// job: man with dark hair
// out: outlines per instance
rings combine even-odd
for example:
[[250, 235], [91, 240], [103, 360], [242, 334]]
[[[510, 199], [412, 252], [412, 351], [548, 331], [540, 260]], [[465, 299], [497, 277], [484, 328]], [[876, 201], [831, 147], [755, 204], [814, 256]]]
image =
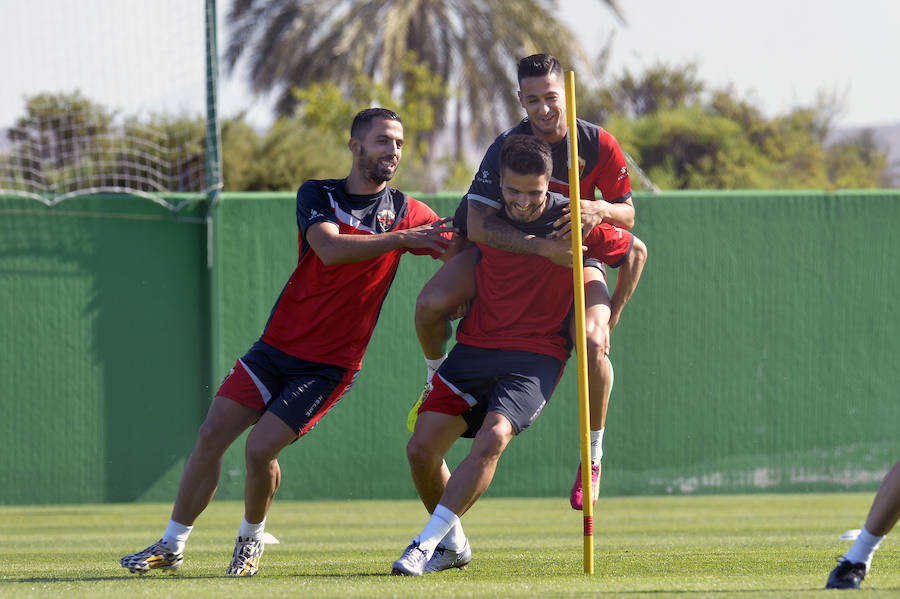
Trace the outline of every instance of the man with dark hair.
[[[475, 274], [478, 293], [457, 330], [457, 343], [436, 373], [420, 408], [407, 449], [413, 482], [431, 518], [391, 568], [394, 575], [418, 575], [466, 566], [471, 559], [471, 549], [459, 519], [490, 485], [500, 456], [511, 440], [534, 422], [550, 399], [572, 347], [568, 335], [574, 297], [571, 268], [531, 253], [514, 253], [477, 242], [481, 255]], [[550, 146], [535, 135], [509, 135], [499, 151], [501, 203], [507, 221], [527, 235], [554, 244], [553, 255], [571, 257], [571, 240], [549, 237], [569, 204], [565, 196], [548, 191], [554, 164]], [[597, 307], [608, 317], [612, 309], [619, 314], [636, 287], [646, 258], [646, 246], [626, 230], [613, 227], [594, 227], [583, 240], [586, 257], [620, 268], [612, 300]], [[443, 457], [460, 436], [474, 437], [470, 453], [450, 475]], [[605, 286], [604, 278], [595, 282]]]
[[403, 128], [398, 114], [379, 107], [361, 111], [354, 120], [349, 145], [354, 164], [345, 179], [307, 180], [297, 193], [297, 222], [300, 232], [299, 262], [276, 302], [260, 339], [235, 364], [217, 392], [183, 473], [168, 527], [161, 540], [142, 551], [122, 557], [119, 563], [130, 571], [143, 573], [153, 569], [175, 570], [182, 564], [184, 546], [196, 519], [209, 504], [217, 487], [224, 452], [245, 430], [252, 427], [246, 441], [245, 511], [227, 574], [252, 577], [257, 571], [264, 546], [263, 539], [265, 520], [281, 477], [277, 456], [281, 450], [308, 432], [342, 398], [355, 380], [384, 300], [404, 252], [442, 257], [453, 230], [426, 205], [385, 184], [394, 174], [402, 156]]
[[[526, 234], [510, 225], [499, 201], [499, 153], [503, 141], [511, 134], [533, 135], [551, 144], [553, 160], [550, 190], [568, 196], [568, 128], [562, 67], [557, 59], [547, 54], [537, 54], [521, 59], [518, 65], [519, 99], [528, 116], [518, 125], [500, 135], [488, 149], [466, 196], [457, 210], [454, 222], [460, 232], [453, 251], [459, 254], [447, 261], [425, 286], [418, 297], [415, 318], [417, 334], [428, 366], [426, 390], [432, 375], [444, 358], [444, 347], [448, 337], [448, 318], [475, 295], [474, 271], [478, 253], [471, 249], [464, 249], [466, 235], [472, 241], [513, 252], [540, 255], [560, 264], [570, 264], [551, 237], [545, 238]], [[582, 227], [585, 234], [596, 226], [632, 229], [635, 217], [629, 176], [623, 153], [614, 137], [597, 125], [579, 119], [575, 124], [578, 140]], [[608, 318], [601, 306], [609, 300], [605, 284], [598, 283], [604, 277], [589, 259], [585, 264], [586, 329], [588, 356], [593, 502], [597, 499], [607, 407], [613, 381], [612, 365], [608, 358], [610, 333], [620, 316], [615, 310]], [[584, 505], [580, 464], [570, 496], [571, 507], [581, 510]], [[570, 231], [568, 211], [561, 215], [555, 235], [565, 236]], [[594, 199], [598, 190], [603, 199]]]

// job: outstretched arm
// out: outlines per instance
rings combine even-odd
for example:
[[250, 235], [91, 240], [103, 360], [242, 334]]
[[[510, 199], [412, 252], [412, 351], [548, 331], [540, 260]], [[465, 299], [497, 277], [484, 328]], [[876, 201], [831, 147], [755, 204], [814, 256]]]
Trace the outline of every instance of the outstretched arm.
[[321, 222], [311, 225], [306, 232], [306, 240], [325, 265], [347, 264], [367, 260], [397, 249], [408, 248], [427, 248], [442, 254], [448, 246], [447, 234], [455, 232], [454, 228], [446, 224], [453, 219], [449, 217], [412, 228], [373, 235], [359, 235], [341, 234], [337, 226], [330, 222]]

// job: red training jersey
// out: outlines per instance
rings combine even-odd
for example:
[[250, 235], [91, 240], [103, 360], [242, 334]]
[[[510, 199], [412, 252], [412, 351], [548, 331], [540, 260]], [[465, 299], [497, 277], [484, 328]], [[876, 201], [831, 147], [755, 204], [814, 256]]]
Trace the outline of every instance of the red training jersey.
[[[582, 200], [595, 200], [595, 192], [599, 191], [604, 200], [611, 203], [625, 203], [632, 194], [629, 174], [623, 153], [615, 137], [602, 128], [587, 121], [576, 119], [578, 137], [579, 189]], [[509, 135], [518, 134], [533, 135], [530, 120], [526, 118], [517, 125], [498, 136], [486, 152], [467, 193], [456, 211], [454, 224], [462, 234], [466, 234], [468, 201], [477, 201], [498, 210], [498, 215], [506, 219], [502, 206], [502, 195], [500, 185], [500, 153], [503, 143]], [[551, 145], [553, 168], [549, 186], [550, 191], [569, 197], [568, 170], [568, 132], [563, 139]], [[614, 226], [603, 222], [602, 226]]]
[[[482, 256], [476, 267], [477, 294], [467, 315], [457, 329], [457, 340], [468, 345], [484, 348], [525, 351], [553, 356], [563, 361], [567, 360], [571, 347], [568, 331], [568, 320], [574, 299], [572, 270], [537, 255], [512, 253], [478, 243]], [[610, 266], [619, 266], [629, 254], [633, 238], [629, 231], [609, 225], [595, 227], [583, 243], [588, 247], [585, 257], [597, 259]], [[529, 234], [547, 236], [552, 230], [552, 224], [562, 213], [562, 208], [568, 205], [568, 198], [551, 192], [544, 213], [533, 223], [516, 223], [516, 227]]]
[[330, 364], [358, 371], [385, 298], [404, 252], [440, 256], [435, 250], [403, 248], [361, 262], [326, 266], [303, 238], [310, 225], [328, 221], [337, 225], [341, 235], [374, 235], [411, 228], [440, 219], [430, 207], [389, 186], [375, 195], [351, 195], [344, 190], [344, 180], [309, 180], [300, 187], [297, 196], [297, 217], [300, 249], [297, 267], [287, 282], [273, 308], [260, 340], [290, 355], [307, 361]]

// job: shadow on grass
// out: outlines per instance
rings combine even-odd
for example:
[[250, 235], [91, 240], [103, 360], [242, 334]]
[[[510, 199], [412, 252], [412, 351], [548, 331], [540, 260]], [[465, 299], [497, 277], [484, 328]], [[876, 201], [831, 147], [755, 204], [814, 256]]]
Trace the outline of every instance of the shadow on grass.
[[[728, 595], [741, 595], [748, 594], [798, 592], [817, 592], [826, 590], [823, 583], [822, 587], [762, 589], [761, 588], [749, 589], [664, 589], [642, 590], [611, 590], [606, 592], [602, 591], [590, 590], [591, 596], [597, 597], [612, 596], [645, 595], [677, 595], [681, 594], [686, 595], [696, 594], [711, 595], [719, 594]], [[893, 588], [873, 587], [866, 587], [859, 590], [866, 590], [884, 592], [900, 591], [900, 587]]]
[[159, 580], [212, 579], [225, 578], [226, 576], [221, 576], [210, 574], [204, 575], [170, 575], [158, 576], [154, 575], [146, 576], [133, 575], [123, 576], [106, 576], [84, 577], [71, 576], [51, 577], [40, 577], [24, 578], [3, 580], [4, 583], [61, 583], [84, 582], [118, 581], [129, 580]]
[[[70, 576], [48, 577], [36, 577], [9, 579], [1, 582], [14, 584], [37, 583], [57, 583], [90, 582], [136, 580], [169, 580], [176, 581], [180, 580], [229, 579], [237, 579], [242, 577], [229, 576], [224, 574], [196, 574], [192, 575], [178, 574], [118, 575], [88, 577]], [[332, 579], [336, 580], [354, 578], [389, 577], [393, 575], [389, 572], [363, 572], [359, 573], [335, 574], [311, 573], [293, 573], [289, 574], [262, 576], [276, 578], [307, 578]]]
[[[824, 590], [824, 585], [820, 587], [763, 589], [759, 588], [749, 589], [655, 589], [611, 590], [606, 592], [595, 589], [591, 589], [591, 595], [596, 597], [640, 595], [690, 595], [694, 594], [736, 596], [758, 593], [815, 592]], [[107, 576], [85, 577], [36, 577], [4, 580], [3, 582], [13, 584], [93, 582], [132, 580], [169, 580], [175, 582], [181, 580], [211, 580], [228, 578], [235, 579], [239, 577], [214, 574], [180, 575], [150, 576]], [[325, 580], [336, 580], [362, 578], [381, 578], [394, 577], [390, 572], [369, 572], [338, 574], [308, 573], [299, 572], [287, 575], [275, 576], [275, 578], [307, 578]], [[900, 592], [900, 587], [864, 587], [864, 590], [883, 592]], [[420, 579], [420, 577], [406, 577], [398, 576], [395, 578], [409, 578]]]

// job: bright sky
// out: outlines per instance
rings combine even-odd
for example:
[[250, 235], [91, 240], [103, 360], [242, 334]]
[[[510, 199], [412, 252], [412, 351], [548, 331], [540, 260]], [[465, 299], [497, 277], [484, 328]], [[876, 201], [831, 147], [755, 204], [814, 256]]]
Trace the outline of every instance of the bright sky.
[[842, 126], [900, 124], [900, 77], [896, 76], [900, 54], [900, 3], [896, 0], [857, 0], [848, 3], [835, 0], [757, 0], [753, 1], [717, 0], [618, 0], [628, 24], [620, 27], [600, 0], [561, 0], [563, 18], [584, 42], [592, 57], [614, 31], [610, 74], [620, 74], [625, 69], [636, 75], [659, 62], [675, 67], [696, 62], [698, 80], [717, 88], [732, 84], [741, 96], [751, 99], [769, 116], [786, 113], [793, 107], [814, 105], [820, 91], [841, 98], [844, 109], [837, 117]]
[[[600, 0], [560, 0], [561, 16], [574, 30], [592, 56], [615, 31], [610, 74], [617, 75], [626, 67], [635, 75], [660, 61], [673, 67], [696, 62], [700, 81], [717, 88], [731, 83], [741, 96], [751, 99], [770, 116], [815, 103], [819, 92], [843, 98], [839, 126], [900, 124], [900, 79], [896, 75], [896, 62], [900, 55], [900, 0], [857, 0], [851, 3], [832, 0], [757, 0], [751, 3], [722, 0], [619, 0], [629, 25], [620, 27]], [[203, 2], [178, 0], [0, 0], [0, 56], [5, 57], [0, 82], [0, 127], [7, 126], [23, 113], [23, 95], [46, 91], [70, 91], [78, 86], [87, 97], [132, 112], [164, 104], [169, 111], [202, 110], [203, 90], [192, 86], [199, 76], [202, 87]], [[228, 117], [248, 108], [250, 121], [263, 127], [271, 118], [267, 99], [254, 99], [238, 76], [226, 79], [223, 68], [220, 89], [221, 114]], [[218, 1], [221, 24], [231, 0]], [[226, 45], [226, 27], [219, 25], [220, 52]], [[194, 65], [185, 61], [197, 51], [202, 59]], [[69, 59], [79, 52], [86, 57], [74, 63]]]
[[204, 9], [201, 0], [55, 0], [0, 0], [0, 55], [3, 61], [0, 70], [0, 128], [8, 126], [25, 113], [23, 96], [46, 92], [71, 92], [79, 88], [83, 96], [111, 108], [121, 108], [127, 115], [141, 111], [204, 112]]

